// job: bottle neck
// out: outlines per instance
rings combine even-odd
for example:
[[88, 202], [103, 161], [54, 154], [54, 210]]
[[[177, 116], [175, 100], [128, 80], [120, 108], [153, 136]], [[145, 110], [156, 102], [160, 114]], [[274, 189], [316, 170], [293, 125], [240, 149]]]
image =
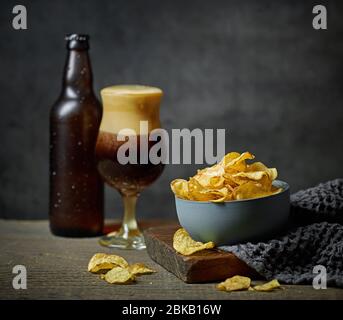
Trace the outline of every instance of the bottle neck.
[[93, 93], [93, 84], [92, 73], [89, 56], [87, 50], [81, 50], [69, 49], [68, 52], [64, 71], [63, 86], [63, 92], [70, 97], [76, 97]]

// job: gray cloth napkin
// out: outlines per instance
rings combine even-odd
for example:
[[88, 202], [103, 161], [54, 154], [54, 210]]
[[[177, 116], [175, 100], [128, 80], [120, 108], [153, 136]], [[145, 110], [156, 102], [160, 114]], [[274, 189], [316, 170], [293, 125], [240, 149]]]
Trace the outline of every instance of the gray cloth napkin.
[[343, 179], [336, 179], [296, 193], [291, 196], [291, 227], [287, 233], [274, 239], [264, 242], [254, 243], [250, 242], [231, 246], [221, 246], [220, 249], [231, 252], [254, 269], [263, 277], [269, 280], [276, 278], [281, 282], [289, 284], [312, 284], [313, 279], [317, 274], [313, 273], [314, 266], [319, 265], [326, 267], [327, 277], [327, 286], [343, 287]]

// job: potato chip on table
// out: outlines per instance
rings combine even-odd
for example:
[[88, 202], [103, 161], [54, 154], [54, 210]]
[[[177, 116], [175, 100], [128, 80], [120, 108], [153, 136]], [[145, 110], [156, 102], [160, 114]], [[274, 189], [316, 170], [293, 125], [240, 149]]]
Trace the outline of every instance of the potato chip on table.
[[175, 233], [173, 237], [173, 246], [175, 250], [179, 253], [183, 255], [190, 255], [196, 252], [201, 251], [206, 249], [210, 249], [214, 248], [215, 244], [211, 242], [204, 243], [193, 240], [185, 229], [181, 228], [175, 232]]
[[227, 279], [223, 282], [220, 283], [216, 286], [218, 290], [223, 291], [227, 291], [229, 292], [234, 291], [247, 290], [250, 288], [251, 280], [250, 278], [242, 276], [237, 275]]
[[275, 279], [271, 281], [261, 285], [254, 286], [253, 289], [254, 291], [258, 291], [265, 292], [273, 291], [274, 289], [281, 288], [280, 283], [279, 284], [278, 280]]
[[100, 278], [112, 284], [126, 284], [135, 281], [137, 275], [149, 274], [157, 272], [142, 263], [136, 263], [129, 265], [127, 261], [122, 257], [117, 255], [101, 253], [97, 253], [92, 256], [89, 262], [88, 267], [88, 271], [92, 273], [96, 273], [100, 274]]
[[115, 267], [106, 273], [104, 277], [104, 280], [112, 284], [125, 284], [133, 282], [135, 279], [135, 275], [128, 270], [128, 268], [124, 268], [117, 266], [119, 267]]
[[135, 263], [131, 265], [129, 265], [128, 269], [131, 273], [135, 275], [139, 275], [155, 273], [157, 271], [150, 269], [152, 268], [147, 267], [145, 264], [141, 263]]
[[94, 273], [101, 273], [106, 272], [117, 266], [123, 267], [124, 268], [128, 266], [128, 265], [127, 261], [123, 258], [117, 255], [101, 253], [95, 253], [89, 262], [88, 267], [88, 271]]
[[252, 287], [251, 284], [251, 278], [237, 275], [227, 279], [223, 282], [219, 283], [216, 287], [218, 290], [223, 291], [231, 292], [232, 291], [244, 291], [244, 290], [256, 292], [268, 292], [281, 287], [277, 279], [275, 279], [266, 283]]

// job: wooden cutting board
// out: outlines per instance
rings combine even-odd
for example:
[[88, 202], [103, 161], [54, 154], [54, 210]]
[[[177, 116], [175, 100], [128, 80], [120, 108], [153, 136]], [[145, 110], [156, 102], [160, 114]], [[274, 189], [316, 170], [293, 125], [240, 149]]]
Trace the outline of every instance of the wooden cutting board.
[[186, 283], [195, 283], [216, 281], [223, 280], [229, 277], [236, 275], [248, 276], [252, 278], [258, 278], [258, 274], [233, 254], [216, 249], [205, 250], [194, 254], [190, 256], [184, 256], [176, 252], [172, 245], [172, 241], [174, 233], [181, 226], [176, 225], [170, 226], [153, 227], [145, 230], [144, 235], [149, 256], [167, 270], [174, 274]]

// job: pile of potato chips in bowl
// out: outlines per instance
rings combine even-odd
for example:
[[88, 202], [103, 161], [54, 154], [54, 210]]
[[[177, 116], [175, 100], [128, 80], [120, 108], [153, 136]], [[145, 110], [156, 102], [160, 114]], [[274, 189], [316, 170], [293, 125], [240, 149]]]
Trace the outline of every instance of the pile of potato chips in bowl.
[[230, 152], [218, 163], [210, 167], [199, 170], [195, 176], [189, 178], [189, 180], [179, 179], [171, 181], [171, 188], [175, 196], [177, 214], [181, 225], [186, 229], [195, 240], [206, 242], [214, 241], [216, 245], [231, 244], [248, 241], [261, 240], [280, 230], [287, 223], [289, 212], [289, 187], [287, 183], [276, 179], [278, 171], [274, 168], [269, 168], [261, 162], [251, 162], [256, 157], [248, 152], [240, 153]]

